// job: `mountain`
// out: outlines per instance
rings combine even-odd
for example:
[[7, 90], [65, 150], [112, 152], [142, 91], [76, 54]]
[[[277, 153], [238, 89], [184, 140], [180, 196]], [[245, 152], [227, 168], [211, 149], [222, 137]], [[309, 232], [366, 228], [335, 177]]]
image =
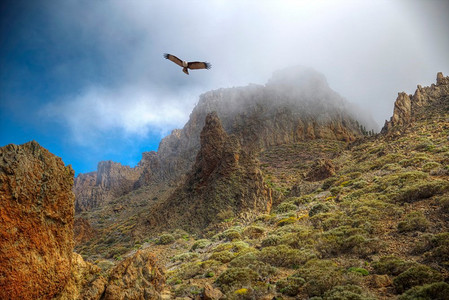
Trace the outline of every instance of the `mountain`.
[[73, 170], [34, 141], [20, 146], [10, 145], [0, 148], [0, 298], [91, 299], [444, 299], [449, 293], [449, 78], [438, 72], [436, 85], [418, 88], [414, 96], [401, 93], [394, 104], [393, 115], [379, 134], [367, 133], [368, 121], [356, 120], [352, 107], [328, 87], [322, 75], [309, 70], [290, 69], [276, 74], [266, 85], [217, 90], [203, 94], [184, 128], [175, 131], [161, 142], [158, 152], [144, 153], [138, 166], [131, 168], [112, 162], [100, 162], [97, 172], [79, 175], [73, 184]]
[[[311, 69], [291, 68], [275, 74], [265, 86], [253, 85], [238, 88], [220, 89], [203, 94], [183, 129], [174, 131], [161, 141], [158, 152], [144, 153], [138, 166], [132, 169], [110, 162], [101, 162], [97, 172], [79, 175], [75, 180], [76, 207], [78, 216], [86, 220], [78, 223], [91, 226], [100, 237], [101, 243], [79, 244], [76, 249], [90, 252], [94, 246], [101, 250], [96, 253], [108, 257], [117, 256], [135, 242], [142, 240], [152, 232], [168, 230], [179, 225], [189, 232], [200, 232], [209, 226], [213, 227], [223, 219], [245, 215], [248, 221], [262, 211], [268, 212], [273, 202], [278, 201], [281, 194], [271, 186], [273, 180], [264, 181], [261, 170], [265, 165], [259, 161], [261, 154], [273, 147], [311, 141], [326, 140], [338, 144], [337, 149], [354, 140], [363, 136], [362, 129], [363, 120], [356, 120], [349, 104], [329, 87], [323, 75]], [[201, 171], [201, 157], [202, 147], [208, 147], [201, 138], [207, 116], [214, 113], [220, 124], [224, 146], [216, 145], [219, 164], [206, 177]], [[227, 164], [235, 170], [224, 175], [223, 158], [233, 156], [242, 158], [234, 163]], [[112, 252], [105, 240], [112, 241], [117, 245]], [[197, 180], [208, 182], [198, 189]], [[319, 157], [327, 158], [327, 155], [312, 157], [312, 163]], [[201, 203], [210, 203], [212, 207], [205, 208]], [[255, 183], [245, 188], [247, 182]], [[104, 168], [104, 163], [112, 168]]]
[[[75, 247], [89, 260], [119, 259], [133, 249], [151, 249], [168, 271], [166, 288], [163, 293], [168, 298], [182, 297], [212, 299], [271, 299], [278, 296], [284, 299], [319, 297], [323, 299], [390, 299], [402, 294], [401, 299], [414, 299], [428, 294], [429, 299], [440, 298], [448, 292], [447, 254], [449, 177], [448, 166], [449, 103], [448, 78], [438, 74], [436, 83], [429, 87], [418, 87], [417, 97], [408, 96], [411, 105], [404, 105], [404, 96], [396, 99], [393, 116], [379, 135], [363, 135], [361, 127], [354, 119], [348, 104], [331, 91], [317, 92], [327, 86], [321, 76], [295, 77], [293, 71], [275, 75], [268, 85], [216, 90], [202, 95], [186, 126], [167, 137], [159, 151], [150, 154], [153, 170], [140, 165], [144, 170], [133, 191], [91, 211], [85, 211], [78, 215], [98, 231], [97, 236]], [[162, 156], [174, 166], [183, 166], [177, 172], [164, 166]], [[420, 99], [417, 106], [412, 99]]]

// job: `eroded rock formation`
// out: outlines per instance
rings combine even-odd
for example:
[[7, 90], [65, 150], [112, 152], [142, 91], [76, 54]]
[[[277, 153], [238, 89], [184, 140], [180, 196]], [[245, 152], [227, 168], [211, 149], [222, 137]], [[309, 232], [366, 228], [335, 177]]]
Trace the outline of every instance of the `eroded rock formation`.
[[150, 213], [148, 220], [149, 226], [156, 228], [169, 228], [181, 227], [188, 231], [195, 231], [204, 228], [225, 218], [253, 212], [258, 213], [269, 212], [272, 202], [270, 190], [265, 186], [255, 155], [256, 151], [249, 146], [242, 146], [237, 136], [229, 136], [223, 128], [221, 122], [216, 113], [210, 113], [206, 118], [204, 127], [201, 133], [201, 147], [192, 170], [188, 174], [186, 180], [182, 186], [178, 188], [168, 200], [155, 207]]
[[409, 95], [404, 92], [400, 92], [395, 102], [393, 114], [389, 121], [385, 121], [385, 124], [381, 131], [383, 133], [390, 133], [393, 128], [397, 128], [409, 124], [414, 121], [417, 117], [422, 116], [422, 109], [436, 102], [448, 97], [449, 93], [449, 76], [444, 77], [441, 71], [437, 75], [437, 79], [436, 84], [432, 84], [430, 87], [422, 87], [420, 84], [413, 95]]
[[104, 296], [103, 300], [117, 300], [128, 299], [145, 300], [161, 299], [160, 295], [165, 283], [165, 277], [163, 269], [158, 264], [154, 256], [148, 251], [142, 251], [138, 250], [133, 256], [127, 258], [115, 267], [111, 272]]
[[61, 291], [67, 283], [71, 275], [72, 261], [73, 239], [74, 199], [72, 189], [74, 172], [70, 166], [65, 166], [61, 159], [52, 154], [34, 141], [18, 146], [13, 144], [0, 148], [0, 299], [50, 299]]

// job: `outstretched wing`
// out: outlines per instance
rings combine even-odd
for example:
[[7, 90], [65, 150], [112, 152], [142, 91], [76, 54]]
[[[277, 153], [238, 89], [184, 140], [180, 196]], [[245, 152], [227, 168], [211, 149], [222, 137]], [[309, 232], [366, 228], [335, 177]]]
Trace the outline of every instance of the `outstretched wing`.
[[177, 57], [173, 55], [165, 53], [164, 56], [164, 58], [168, 59], [173, 62], [182, 67], [183, 67], [182, 60], [181, 60]]
[[211, 64], [207, 62], [198, 62], [194, 61], [196, 62], [188, 62], [188, 68], [191, 69], [209, 69], [211, 68]]

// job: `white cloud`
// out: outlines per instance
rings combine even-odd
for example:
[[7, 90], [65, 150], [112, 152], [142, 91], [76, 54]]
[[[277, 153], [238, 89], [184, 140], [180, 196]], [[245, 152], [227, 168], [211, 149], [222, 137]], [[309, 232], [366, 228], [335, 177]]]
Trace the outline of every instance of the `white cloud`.
[[64, 123], [69, 129], [73, 139], [77, 143], [84, 146], [91, 146], [102, 142], [97, 139], [105, 138], [109, 135], [120, 136], [124, 138], [145, 138], [149, 133], [162, 137], [169, 133], [170, 129], [182, 127], [186, 122], [196, 100], [198, 91], [187, 93], [167, 96], [150, 90], [135, 86], [108, 89], [103, 87], [92, 86], [75, 96], [60, 102], [47, 105], [42, 112]]

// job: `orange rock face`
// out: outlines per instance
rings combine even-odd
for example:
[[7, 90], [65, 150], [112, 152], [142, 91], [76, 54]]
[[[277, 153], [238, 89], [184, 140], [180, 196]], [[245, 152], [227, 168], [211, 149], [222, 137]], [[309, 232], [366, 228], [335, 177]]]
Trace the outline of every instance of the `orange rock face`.
[[74, 196], [72, 190], [74, 172], [70, 166], [65, 166], [61, 159], [55, 156], [35, 142], [30, 142], [19, 146], [11, 144], [0, 149], [0, 299], [50, 299], [64, 288], [71, 274], [71, 262], [73, 247]]

